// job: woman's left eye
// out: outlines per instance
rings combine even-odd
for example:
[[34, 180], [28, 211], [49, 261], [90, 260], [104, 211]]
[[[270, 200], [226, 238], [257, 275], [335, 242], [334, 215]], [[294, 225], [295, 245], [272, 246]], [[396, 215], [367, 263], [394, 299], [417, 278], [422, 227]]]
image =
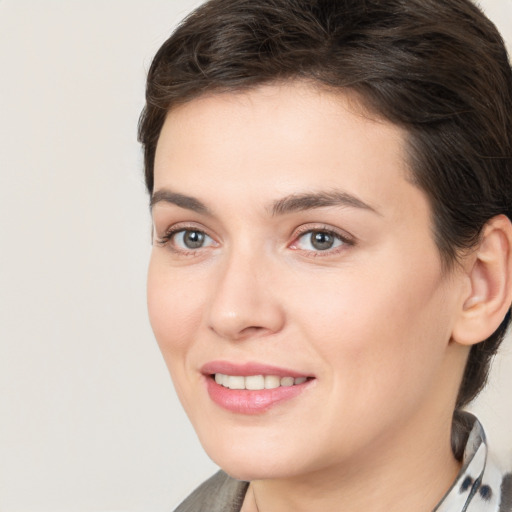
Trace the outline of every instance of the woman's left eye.
[[310, 230], [296, 238], [291, 247], [293, 249], [297, 249], [314, 252], [323, 252], [331, 250], [341, 246], [347, 243], [341, 236], [333, 232], [325, 230]]

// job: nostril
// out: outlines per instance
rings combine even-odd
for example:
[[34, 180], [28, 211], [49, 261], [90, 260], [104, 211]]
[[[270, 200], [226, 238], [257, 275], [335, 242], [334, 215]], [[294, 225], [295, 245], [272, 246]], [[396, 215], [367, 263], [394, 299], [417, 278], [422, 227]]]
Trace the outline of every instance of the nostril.
[[263, 330], [267, 330], [263, 327], [257, 326], [250, 326], [245, 328], [240, 332], [251, 332], [249, 333], [258, 332]]

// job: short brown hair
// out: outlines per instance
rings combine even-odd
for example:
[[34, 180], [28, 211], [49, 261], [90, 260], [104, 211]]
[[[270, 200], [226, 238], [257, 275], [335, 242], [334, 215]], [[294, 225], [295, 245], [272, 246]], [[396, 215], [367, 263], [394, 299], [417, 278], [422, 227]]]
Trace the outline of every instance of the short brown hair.
[[[450, 268], [462, 250], [473, 247], [478, 242], [483, 226], [493, 215], [504, 214], [512, 218], [512, 74], [503, 40], [495, 27], [474, 4], [467, 0], [210, 0], [187, 17], [156, 54], [148, 74], [146, 104], [140, 119], [139, 140], [143, 143], [147, 190], [151, 193], [153, 188], [153, 169], [156, 146], [167, 112], [175, 106], [208, 92], [238, 91], [275, 81], [302, 79], [333, 88], [355, 91], [370, 111], [406, 129], [410, 168], [413, 181], [426, 193], [432, 207], [434, 236], [444, 263]], [[510, 319], [510, 310], [496, 332], [486, 340], [472, 347], [457, 400], [457, 409], [469, 403], [485, 385], [491, 360], [503, 338]]]

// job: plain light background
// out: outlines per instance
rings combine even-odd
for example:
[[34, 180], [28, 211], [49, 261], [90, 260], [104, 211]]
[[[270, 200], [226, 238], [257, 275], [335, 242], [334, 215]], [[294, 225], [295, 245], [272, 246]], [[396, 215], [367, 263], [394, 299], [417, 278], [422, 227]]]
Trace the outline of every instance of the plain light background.
[[[136, 125], [143, 102], [145, 73], [156, 50], [182, 17], [201, 2], [189, 0], [0, 0], [0, 487], [0, 512], [84, 511], [169, 511], [198, 484], [217, 469], [202, 451], [175, 395], [148, 323], [145, 302], [145, 275], [150, 246], [150, 222], [142, 176], [141, 152], [136, 139]], [[494, 445], [510, 453], [512, 416], [512, 351], [510, 339], [496, 362], [490, 386], [475, 405]], [[512, 0], [484, 0], [481, 5], [496, 22], [506, 39], [512, 43]]]

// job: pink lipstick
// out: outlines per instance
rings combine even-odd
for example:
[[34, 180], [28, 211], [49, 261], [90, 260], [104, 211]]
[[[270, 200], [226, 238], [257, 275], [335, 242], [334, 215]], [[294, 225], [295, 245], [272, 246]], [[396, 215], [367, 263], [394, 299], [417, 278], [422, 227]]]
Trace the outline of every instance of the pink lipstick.
[[279, 403], [297, 396], [310, 386], [315, 377], [293, 370], [255, 363], [235, 364], [224, 361], [216, 361], [204, 365], [201, 370], [205, 377], [207, 390], [211, 399], [218, 405], [232, 412], [244, 414], [259, 414], [263, 413], [273, 406]]

